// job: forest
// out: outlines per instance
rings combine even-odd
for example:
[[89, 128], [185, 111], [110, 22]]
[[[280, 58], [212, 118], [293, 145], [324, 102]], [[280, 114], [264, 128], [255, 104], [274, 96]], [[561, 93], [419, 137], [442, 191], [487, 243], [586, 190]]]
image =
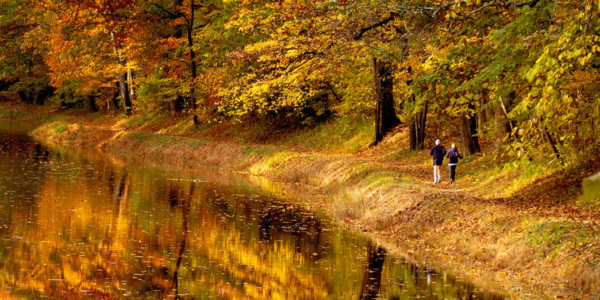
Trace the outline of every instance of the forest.
[[[239, 0], [196, 1], [192, 0], [1, 0], [0, 12], [0, 101], [12, 101], [66, 108], [74, 107], [138, 115], [159, 112], [197, 124], [223, 123], [249, 124], [260, 120], [294, 128], [307, 128], [332, 119], [371, 119], [375, 130], [372, 145], [376, 145], [398, 124], [407, 126], [410, 149], [422, 149], [441, 135], [459, 136], [461, 153], [468, 155], [481, 151], [480, 139], [487, 138], [503, 148], [508, 156], [559, 162], [563, 165], [577, 164], [596, 155], [600, 122], [600, 101], [598, 97], [600, 3], [588, 0], [572, 1], [547, 0], [517, 1], [484, 0], [444, 1], [355, 0], [275, 1]], [[442, 132], [426, 132], [430, 122], [435, 122]]]
[[[600, 35], [600, 0], [25, 0], [0, 0], [0, 167], [0, 246], [0, 298], [30, 295], [80, 300], [91, 294], [111, 300], [123, 297], [193, 299], [349, 299], [413, 299], [415, 295], [459, 299], [549, 298], [600, 299]], [[454, 142], [462, 156], [455, 185], [444, 169], [442, 184], [432, 184], [430, 148], [438, 138], [449, 149]]]

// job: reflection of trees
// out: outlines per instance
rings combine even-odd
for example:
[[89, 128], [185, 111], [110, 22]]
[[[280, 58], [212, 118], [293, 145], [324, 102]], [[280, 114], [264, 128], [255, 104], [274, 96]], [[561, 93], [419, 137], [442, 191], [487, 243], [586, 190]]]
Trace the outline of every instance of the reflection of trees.
[[[300, 208], [289, 207], [286, 203], [271, 202], [261, 208], [258, 216], [259, 234], [259, 238], [261, 242], [273, 244], [274, 240], [281, 236], [290, 236], [294, 238], [294, 249], [299, 253], [312, 260], [317, 260], [328, 252], [327, 241], [322, 241], [321, 236], [325, 225], [320, 219], [316, 218], [311, 214]], [[249, 217], [253, 215], [250, 212]]]
[[129, 221], [127, 217], [127, 209], [130, 183], [129, 182], [127, 171], [116, 172], [111, 169], [108, 173], [108, 178], [107, 183], [110, 190], [112, 190], [110, 209], [111, 212], [106, 229], [105, 237], [103, 239], [103, 246], [109, 255], [112, 251], [119, 250], [114, 248], [123, 248], [123, 240], [127, 238], [124, 231], [128, 225]]
[[48, 162], [49, 158], [49, 152], [47, 148], [42, 146], [41, 144], [35, 144], [31, 157], [35, 160], [41, 162]]
[[[13, 134], [0, 131], [0, 200], [2, 200], [0, 208], [4, 207], [7, 208], [1, 210], [0, 218], [5, 214], [11, 214], [6, 218], [15, 219], [19, 219], [22, 223], [35, 222], [35, 202], [42, 185], [44, 184], [41, 175], [46, 173], [48, 168], [43, 164], [49, 160], [49, 153], [46, 147], [31, 141], [25, 134]], [[7, 209], [12, 205], [13, 209]]]
[[[382, 275], [383, 278], [395, 284], [382, 284], [379, 296], [384, 299], [394, 299], [392, 300], [423, 298], [430, 299], [469, 299], [500, 300], [505, 298], [501, 295], [478, 291], [472, 284], [460, 280], [447, 274], [439, 273], [433, 269], [426, 267], [414, 265], [404, 260], [392, 262], [396, 259], [388, 259]], [[388, 263], [393, 263], [393, 267], [389, 267]]]
[[381, 287], [381, 281], [382, 273], [386, 252], [383, 248], [377, 247], [373, 242], [369, 240], [367, 247], [368, 254], [367, 255], [367, 267], [364, 273], [363, 278], [360, 295], [360, 300], [367, 300], [379, 298], [378, 297]]
[[[175, 299], [179, 299], [179, 289], [178, 274], [181, 264], [185, 250], [187, 240], [188, 228], [188, 218], [190, 207], [190, 203], [193, 196], [194, 190], [194, 183], [192, 182], [190, 186], [189, 194], [187, 198], [183, 197], [179, 200], [181, 201], [179, 205], [182, 211], [182, 236], [180, 245], [178, 253], [177, 261], [173, 276], [173, 283], [170, 289], [174, 291]], [[171, 198], [171, 206], [173, 206], [173, 198]], [[181, 191], [176, 194], [181, 195]]]

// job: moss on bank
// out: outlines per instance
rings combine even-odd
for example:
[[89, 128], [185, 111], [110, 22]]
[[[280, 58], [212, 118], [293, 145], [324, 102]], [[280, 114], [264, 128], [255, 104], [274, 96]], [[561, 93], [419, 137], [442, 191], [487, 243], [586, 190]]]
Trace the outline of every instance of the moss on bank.
[[[228, 170], [266, 177], [283, 184], [282, 196], [290, 195], [303, 197], [330, 213], [346, 226], [374, 234], [394, 247], [399, 246], [406, 252], [425, 258], [484, 286], [499, 282], [505, 290], [517, 296], [529, 293], [540, 296], [581, 297], [600, 293], [598, 210], [578, 204], [580, 178], [593, 171], [593, 164], [587, 169], [551, 170], [546, 174], [543, 162], [514, 161], [499, 163], [487, 159], [486, 153], [471, 157], [459, 167], [459, 179], [456, 185], [431, 185], [428, 152], [409, 152], [406, 148], [406, 134], [402, 128], [376, 148], [364, 148], [368, 141], [364, 136], [368, 131], [352, 130], [342, 123], [328, 123], [316, 128], [312, 144], [309, 131], [291, 133], [265, 144], [240, 143], [242, 139], [248, 140], [257, 129], [224, 128], [222, 124], [192, 129], [187, 121], [175, 120], [161, 128], [152, 120], [126, 118], [116, 115], [100, 115], [95, 118], [47, 114], [48, 118], [42, 118], [43, 112], [21, 112], [10, 112], [12, 118], [25, 118], [41, 113], [35, 120], [41, 124], [33, 133], [37, 138], [51, 143], [102, 148], [134, 159], [172, 166], [199, 168], [209, 165]], [[328, 138], [327, 133], [336, 137], [339, 131], [345, 132], [342, 139], [356, 141], [357, 146], [339, 145], [338, 137]], [[229, 133], [210, 134], [219, 128]], [[328, 146], [332, 141], [338, 141], [336, 146]], [[0, 117], [8, 115], [0, 111]], [[177, 133], [184, 136], [168, 135]]]

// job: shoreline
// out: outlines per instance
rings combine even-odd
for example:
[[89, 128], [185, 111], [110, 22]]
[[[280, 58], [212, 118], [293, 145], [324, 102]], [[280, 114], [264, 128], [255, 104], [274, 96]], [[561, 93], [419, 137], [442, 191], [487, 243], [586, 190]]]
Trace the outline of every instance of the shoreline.
[[[214, 166], [225, 171], [247, 174], [275, 182], [281, 198], [302, 198], [313, 208], [323, 210], [342, 226], [367, 234], [386, 246], [392, 254], [405, 254], [417, 261], [426, 260], [439, 267], [485, 288], [499, 288], [513, 298], [530, 297], [581, 297], [592, 295], [590, 299], [598, 299], [600, 267], [588, 265], [595, 259], [595, 252], [590, 260], [557, 253], [557, 249], [569, 253], [579, 246], [568, 244], [577, 239], [576, 233], [597, 232], [600, 227], [595, 219], [597, 212], [578, 208], [571, 216], [553, 211], [538, 213], [541, 203], [519, 203], [519, 197], [486, 197], [485, 193], [477, 190], [476, 183], [434, 186], [427, 181], [429, 168], [420, 161], [427, 155], [418, 156], [407, 163], [402, 159], [371, 159], [363, 154], [337, 154], [321, 152], [301, 152], [269, 145], [251, 145], [214, 141], [118, 128], [107, 128], [81, 118], [49, 119], [32, 116], [29, 121], [37, 119], [40, 126], [33, 131], [33, 136], [50, 144], [88, 148], [97, 148], [136, 160], [149, 161], [158, 165], [177, 165], [195, 168]], [[564, 241], [552, 244], [536, 240], [537, 235], [545, 236], [548, 227], [552, 234], [554, 223], [564, 227], [577, 226], [573, 236], [563, 234]], [[576, 199], [571, 199], [558, 208], [572, 207]]]

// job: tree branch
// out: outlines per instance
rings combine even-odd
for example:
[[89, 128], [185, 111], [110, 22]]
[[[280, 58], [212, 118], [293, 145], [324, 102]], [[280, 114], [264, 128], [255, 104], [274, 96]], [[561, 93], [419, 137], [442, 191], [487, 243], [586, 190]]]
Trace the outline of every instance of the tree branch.
[[342, 102], [341, 101], [337, 94], [333, 88], [329, 81], [325, 81], [325, 83], [330, 90], [331, 91], [338, 102]]
[[361, 29], [357, 35], [353, 38], [355, 41], [361, 39], [364, 34], [371, 30], [385, 25], [392, 21], [398, 17], [398, 13], [391, 13], [389, 17], [367, 27]]
[[178, 13], [176, 14], [166, 9], [160, 5], [155, 3], [155, 4], [152, 5], [157, 8], [158, 8], [164, 12], [168, 15], [170, 19], [176, 19], [183, 16], [181, 13]]

